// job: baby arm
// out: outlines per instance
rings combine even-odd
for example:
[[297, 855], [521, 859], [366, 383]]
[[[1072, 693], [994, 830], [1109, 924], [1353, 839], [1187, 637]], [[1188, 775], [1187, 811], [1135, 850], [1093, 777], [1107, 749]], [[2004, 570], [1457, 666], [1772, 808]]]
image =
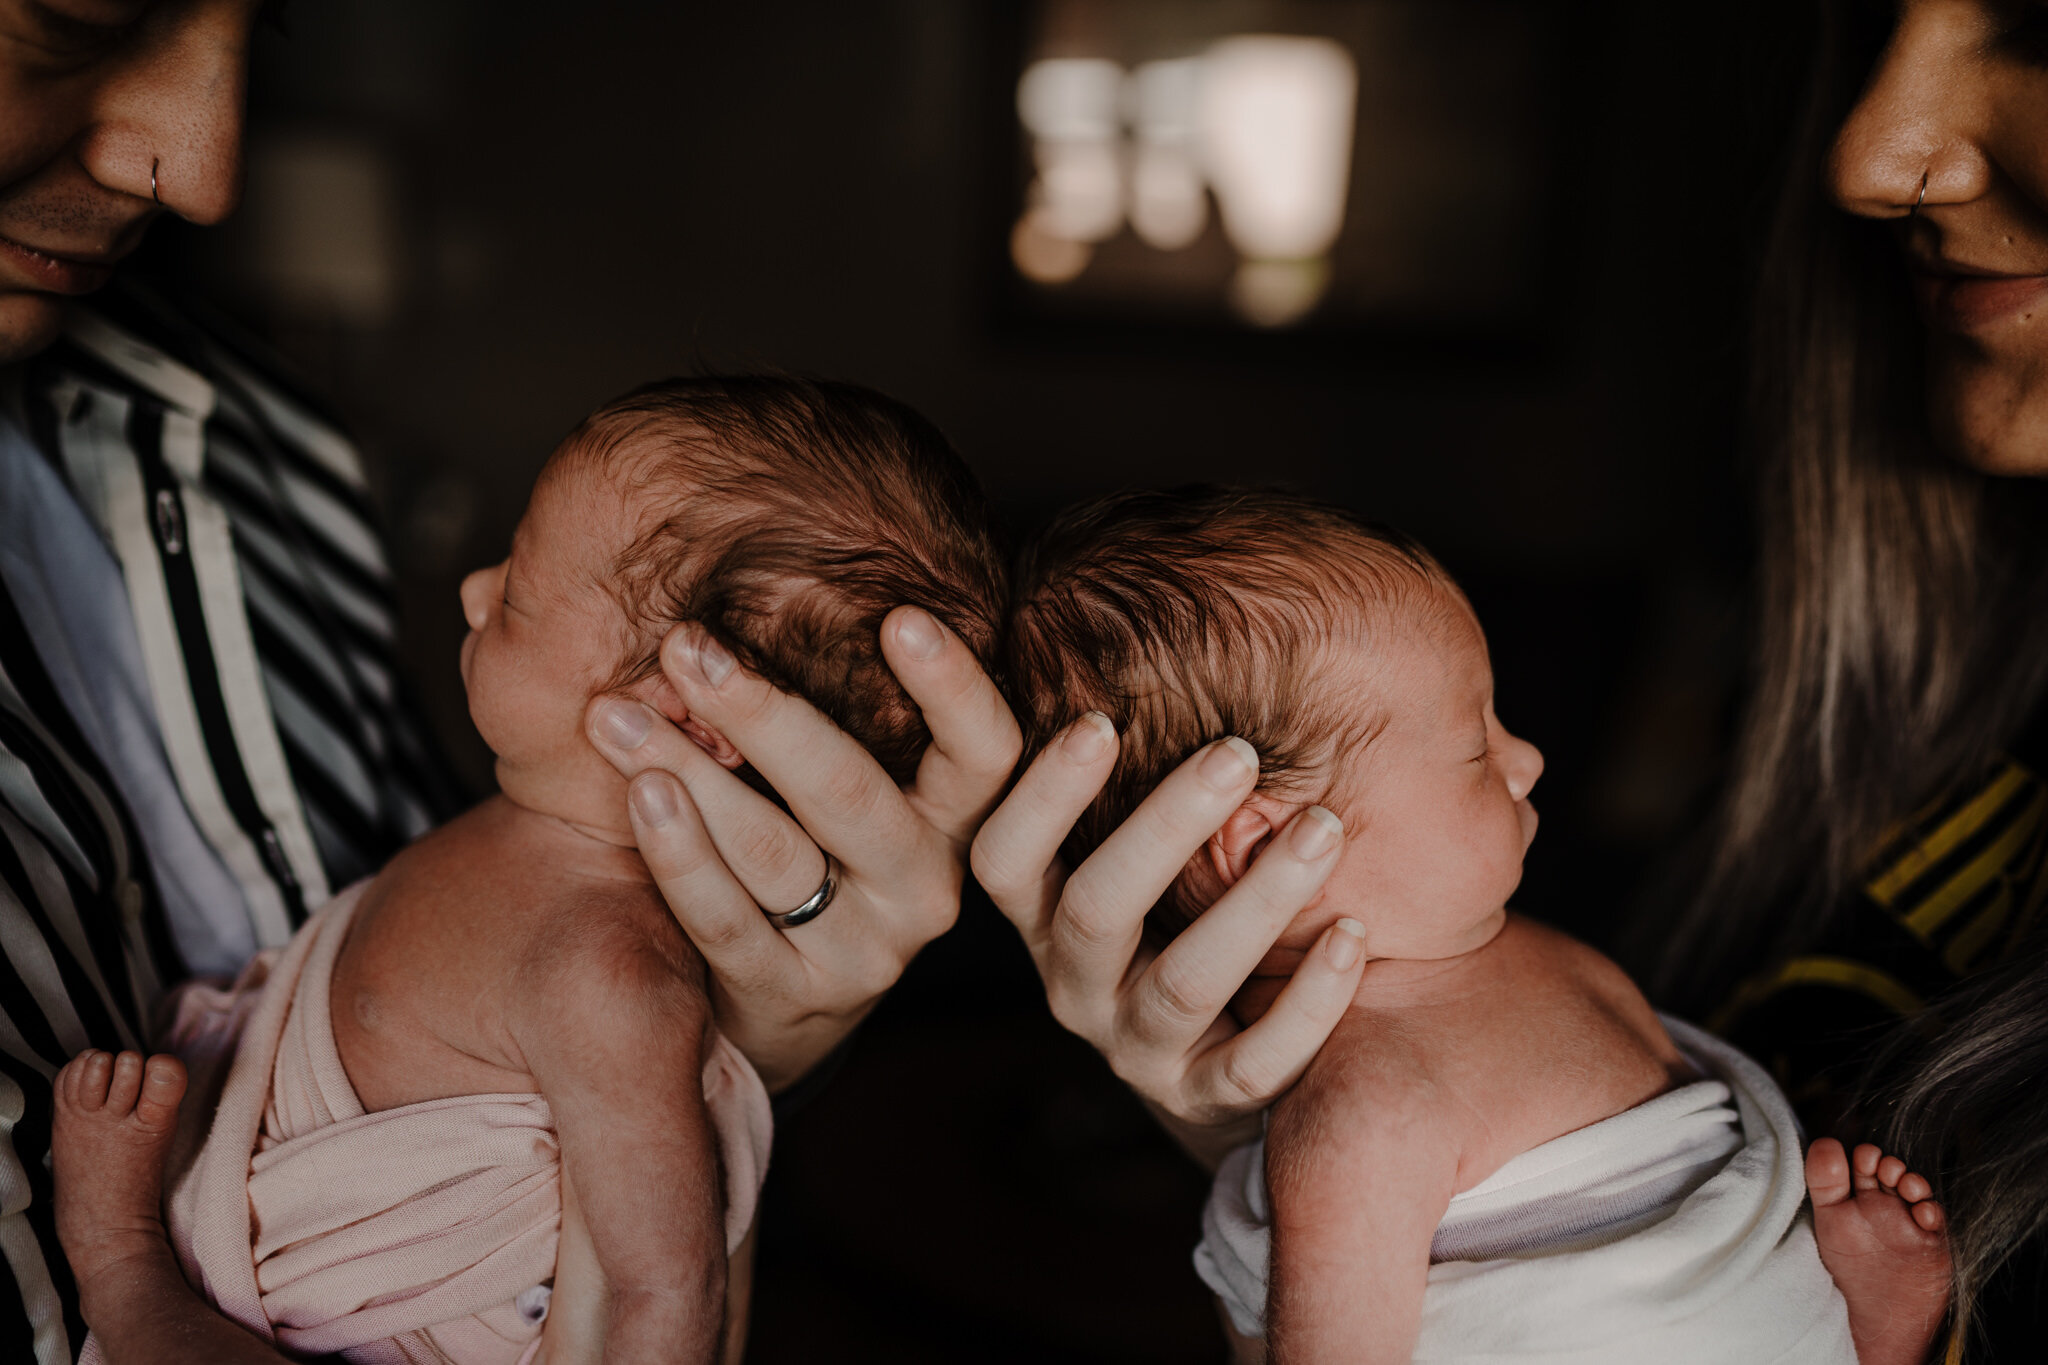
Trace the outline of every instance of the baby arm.
[[1266, 1326], [1268, 1360], [1284, 1365], [1296, 1362], [1406, 1362], [1411, 1358], [1420, 1327], [1432, 1239], [1455, 1191], [1459, 1144], [1431, 1102], [1427, 1084], [1361, 1065], [1334, 1037], [1300, 1084], [1274, 1107], [1267, 1140], [1266, 1171], [1273, 1212]]
[[713, 1132], [702, 1094], [701, 1056], [710, 1023], [709, 1004], [681, 937], [666, 925], [675, 942], [645, 932], [631, 915], [577, 928], [569, 949], [530, 969], [514, 1036], [554, 1113], [562, 1154], [565, 1195], [572, 1190], [606, 1298], [602, 1357], [607, 1361], [715, 1361], [719, 1355], [726, 1291], [724, 1208]]

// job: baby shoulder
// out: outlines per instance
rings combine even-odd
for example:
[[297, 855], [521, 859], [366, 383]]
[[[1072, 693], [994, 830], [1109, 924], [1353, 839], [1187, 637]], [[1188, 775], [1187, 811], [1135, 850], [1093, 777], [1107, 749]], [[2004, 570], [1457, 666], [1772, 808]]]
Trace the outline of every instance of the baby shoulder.
[[652, 890], [596, 888], [570, 894], [531, 923], [513, 996], [521, 1013], [549, 1027], [607, 1032], [643, 1027], [652, 1014], [668, 1026], [709, 1020], [709, 1005], [702, 961]]
[[1277, 1174], [1276, 1189], [1292, 1174], [1306, 1175], [1335, 1163], [1353, 1169], [1376, 1168], [1391, 1161], [1409, 1178], [1434, 1165], [1455, 1172], [1463, 1143], [1460, 1131], [1462, 1107], [1433, 1071], [1423, 1050], [1403, 1047], [1397, 1031], [1385, 1030], [1383, 1021], [1360, 1020], [1364, 1030], [1375, 1035], [1370, 1042], [1348, 1040], [1342, 1025], [1299, 1083], [1272, 1110], [1267, 1137], [1269, 1177]]

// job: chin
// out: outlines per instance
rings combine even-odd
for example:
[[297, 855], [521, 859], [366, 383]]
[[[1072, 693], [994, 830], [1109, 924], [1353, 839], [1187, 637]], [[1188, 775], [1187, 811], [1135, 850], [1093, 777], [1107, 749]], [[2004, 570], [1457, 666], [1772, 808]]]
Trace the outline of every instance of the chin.
[[1936, 355], [1930, 367], [1929, 418], [1937, 445], [1960, 464], [1990, 476], [2048, 478], [2048, 357], [1998, 361], [1984, 356]]
[[45, 349], [58, 337], [63, 321], [62, 302], [51, 295], [27, 291], [11, 292], [0, 290], [0, 366], [16, 363]]

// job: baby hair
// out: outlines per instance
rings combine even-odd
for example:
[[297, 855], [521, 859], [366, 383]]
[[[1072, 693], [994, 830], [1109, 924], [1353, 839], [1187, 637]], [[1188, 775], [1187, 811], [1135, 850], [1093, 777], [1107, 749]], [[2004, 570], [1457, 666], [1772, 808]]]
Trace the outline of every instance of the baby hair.
[[911, 777], [930, 738], [921, 716], [879, 652], [879, 627], [892, 608], [909, 603], [932, 613], [992, 670], [1006, 596], [1005, 570], [986, 500], [963, 461], [939, 431], [911, 408], [862, 386], [779, 376], [711, 376], [663, 380], [637, 389], [597, 409], [565, 443], [548, 475], [588, 468], [652, 498], [665, 510], [611, 565], [611, 586], [632, 621], [634, 646], [611, 686], [623, 687], [657, 673], [659, 641], [674, 622], [697, 620], [747, 667], [815, 705], [870, 751], [899, 782]]
[[[1449, 577], [1415, 541], [1333, 506], [1275, 491], [1195, 486], [1111, 495], [1069, 509], [1033, 540], [1021, 559], [1004, 647], [1005, 677], [1026, 738], [1026, 762], [1070, 722], [1091, 709], [1109, 716], [1121, 736], [1118, 761], [1107, 784], [1077, 824], [1064, 849], [1071, 867], [1100, 845], [1172, 769], [1203, 745], [1234, 733], [1252, 744], [1260, 758], [1259, 789], [1308, 797], [1330, 784], [1329, 757], [1363, 749], [1385, 724], [1367, 696], [1328, 696], [1314, 686], [1327, 645], [1366, 638], [1396, 609], [1440, 597]], [[1177, 885], [1154, 924], [1169, 935], [1199, 912]]]

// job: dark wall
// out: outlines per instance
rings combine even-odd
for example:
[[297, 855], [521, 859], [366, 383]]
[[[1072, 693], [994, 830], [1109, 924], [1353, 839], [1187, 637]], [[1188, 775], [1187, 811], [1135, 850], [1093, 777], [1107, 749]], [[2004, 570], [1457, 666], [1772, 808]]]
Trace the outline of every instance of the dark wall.
[[[1015, 74], [998, 66], [1005, 6], [950, 0], [702, 5], [612, 0], [357, 0], [290, 7], [287, 36], [262, 41], [253, 103], [257, 134], [329, 129], [378, 146], [394, 172], [402, 289], [389, 319], [369, 326], [269, 307], [231, 228], [159, 247], [162, 266], [192, 275], [301, 362], [355, 422], [378, 466], [404, 586], [409, 660], [445, 741], [480, 787], [489, 777], [455, 678], [460, 573], [501, 556], [533, 475], [559, 436], [595, 403], [639, 381], [703, 363], [812, 371], [874, 384], [925, 410], [952, 436], [1019, 532], [1067, 500], [1113, 487], [1210, 479], [1284, 482], [1399, 524], [1430, 544], [1470, 588], [1495, 645], [1500, 713], [1550, 757], [1523, 903], [1587, 934], [1604, 935], [1714, 779], [1736, 667], [1746, 534], [1736, 468], [1742, 281], [1798, 56], [1782, 5], [1560, 4], [1568, 57], [1560, 220], [1528, 225], [1558, 242], [1546, 340], [1519, 350], [1234, 348], [1013, 332], [990, 312], [989, 195], [1010, 148], [990, 145], [988, 110]], [[1089, 1052], [1051, 1026], [1015, 939], [983, 904], [971, 901], [961, 928], [922, 957], [826, 1096], [781, 1135], [767, 1214], [756, 1359], [1214, 1360], [1213, 1321], [1187, 1262], [1203, 1180], [1170, 1152]]]

